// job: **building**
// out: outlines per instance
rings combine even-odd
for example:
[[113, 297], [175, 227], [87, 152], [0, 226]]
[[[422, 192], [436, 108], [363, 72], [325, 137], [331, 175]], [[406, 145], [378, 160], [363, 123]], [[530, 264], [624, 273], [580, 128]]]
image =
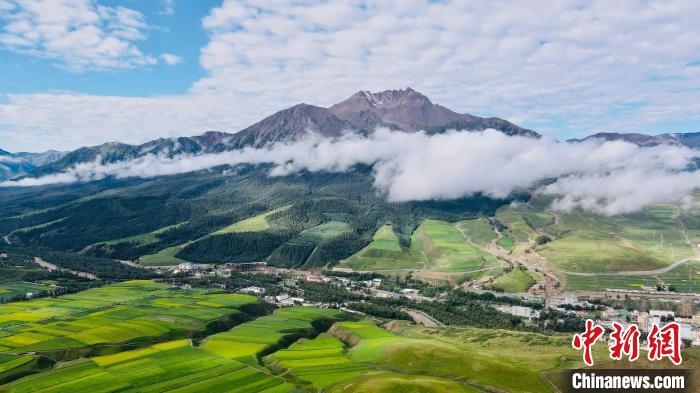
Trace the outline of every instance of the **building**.
[[256, 295], [261, 295], [265, 293], [265, 289], [260, 287], [252, 286], [250, 287], [243, 288], [239, 290], [240, 293]]
[[189, 272], [193, 270], [194, 269], [194, 265], [193, 264], [188, 262], [189, 263], [182, 263], [177, 266], [177, 269], [183, 272]]
[[234, 271], [239, 271], [243, 272], [264, 270], [267, 266], [267, 262], [255, 262], [233, 263], [228, 263], [224, 264], [224, 268]]

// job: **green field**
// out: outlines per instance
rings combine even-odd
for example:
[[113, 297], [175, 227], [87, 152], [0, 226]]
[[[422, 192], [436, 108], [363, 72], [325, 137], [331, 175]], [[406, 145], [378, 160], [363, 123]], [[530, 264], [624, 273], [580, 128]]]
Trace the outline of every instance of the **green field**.
[[308, 382], [317, 389], [323, 389], [338, 382], [350, 379], [373, 369], [369, 364], [355, 362], [347, 355], [345, 345], [337, 338], [327, 334], [323, 334], [312, 340], [301, 339], [286, 349], [276, 352], [265, 359], [266, 364], [273, 369], [284, 370], [289, 370], [295, 377]]
[[308, 236], [317, 237], [321, 239], [328, 239], [333, 238], [346, 233], [350, 232], [350, 227], [346, 222], [340, 221], [330, 221], [307, 230], [301, 232], [301, 236]]
[[696, 293], [700, 290], [700, 261], [691, 261], [687, 264], [678, 266], [670, 271], [660, 275], [613, 275], [599, 274], [592, 276], [585, 276], [570, 274], [565, 275], [565, 290], [588, 290], [595, 291], [609, 289], [617, 289], [640, 290], [645, 287], [654, 289], [658, 285], [672, 286], [677, 292]]
[[560, 224], [546, 229], [555, 235], [558, 239], [537, 248], [538, 253], [546, 258], [550, 264], [565, 271], [582, 272], [592, 272], [641, 271], [658, 269], [684, 258], [692, 256], [692, 251], [679, 229], [679, 225], [675, 217], [678, 213], [678, 208], [670, 205], [650, 207], [641, 213], [609, 217], [578, 213], [562, 214]]
[[56, 287], [39, 283], [35, 283], [20, 281], [12, 281], [8, 282], [0, 282], [0, 301], [5, 301], [16, 297], [17, 296], [26, 296], [27, 293], [31, 293], [36, 294], [45, 291], [53, 291]]
[[289, 209], [292, 205], [278, 208], [256, 216], [240, 221], [214, 232], [210, 235], [220, 235], [229, 233], [252, 232], [257, 232], [269, 229], [271, 225], [268, 220], [269, 217], [275, 214]]
[[470, 233], [476, 238], [476, 242], [489, 242], [495, 234], [488, 235], [487, 222], [479, 220], [463, 221], [455, 225], [444, 221], [428, 219], [423, 221], [419, 227], [412, 234], [410, 247], [403, 247], [390, 226], [386, 225], [380, 228], [369, 245], [356, 254], [344, 261], [340, 266], [353, 268], [355, 270], [385, 270], [422, 269], [449, 273], [464, 272], [500, 266], [495, 256], [470, 243], [461, 232]]
[[[11, 353], [43, 352], [49, 356], [64, 357], [71, 351], [88, 349], [95, 351], [99, 348], [108, 349], [117, 345], [138, 345], [174, 337], [186, 337], [195, 332], [203, 331], [210, 322], [229, 319], [234, 321], [245, 316], [238, 308], [257, 304], [257, 299], [252, 296], [210, 292], [198, 289], [186, 290], [171, 290], [168, 285], [155, 283], [151, 281], [130, 281], [55, 298], [45, 298], [29, 301], [0, 305], [0, 350]], [[247, 311], [264, 312], [264, 306], [259, 309], [248, 307]]]
[[493, 283], [494, 287], [503, 289], [505, 291], [511, 293], [520, 293], [525, 292], [540, 279], [539, 275], [530, 271], [523, 267], [515, 267], [510, 271], [498, 277]]
[[0, 388], [4, 391], [17, 393], [30, 392], [63, 392], [74, 391], [107, 392], [127, 391], [132, 392], [250, 392], [272, 393], [291, 392], [295, 387], [282, 379], [237, 362], [191, 346], [188, 339], [157, 344], [141, 350], [125, 352], [115, 355], [83, 359], [62, 364], [60, 368], [23, 378]]
[[367, 246], [357, 253], [341, 263], [342, 267], [349, 267], [355, 270], [386, 270], [413, 269], [422, 267], [422, 265], [414, 256], [411, 249], [401, 246], [398, 236], [394, 232], [390, 225], [384, 225], [374, 234], [372, 242]]
[[473, 387], [480, 386], [514, 392], [536, 392], [551, 391], [551, 387], [540, 375], [541, 371], [573, 365], [581, 356], [570, 348], [570, 336], [548, 336], [531, 333], [522, 333], [502, 330], [454, 327], [429, 329], [420, 328], [403, 323], [392, 323], [392, 332], [388, 332], [367, 321], [354, 322], [339, 322], [329, 332], [348, 345], [348, 357], [355, 363], [373, 365], [376, 371], [367, 373], [337, 385], [331, 391], [342, 391], [341, 387], [349, 386], [367, 389], [376, 377], [378, 386], [384, 386], [387, 382], [383, 378], [398, 378], [379, 391], [390, 391], [394, 383], [400, 388], [410, 386], [406, 381], [413, 377], [426, 379], [425, 391], [432, 392], [450, 391], [444, 387], [449, 386], [456, 391], [482, 391]]
[[455, 226], [444, 221], [432, 220], [424, 220], [412, 237], [412, 247], [414, 254], [419, 255], [426, 259], [426, 267], [431, 270], [450, 272], [466, 272], [500, 265], [495, 256], [469, 243]]
[[139, 258], [139, 264], [146, 266], [160, 266], [177, 265], [182, 263], [189, 262], [174, 256], [189, 243], [186, 244], [165, 248], [154, 254], [145, 255]]
[[496, 238], [496, 234], [492, 226], [486, 218], [478, 218], [480, 219], [466, 220], [458, 222], [457, 225], [464, 235], [470, 242], [479, 246], [484, 247], [490, 243]]
[[227, 332], [219, 333], [207, 338], [202, 345], [203, 349], [219, 356], [229, 358], [247, 364], [254, 363], [259, 355], [270, 349], [282, 344], [288, 340], [311, 335], [315, 324], [323, 320], [332, 321], [341, 319], [343, 314], [337, 310], [329, 309], [321, 309], [309, 307], [294, 307], [277, 310], [273, 315], [264, 316], [237, 326]]

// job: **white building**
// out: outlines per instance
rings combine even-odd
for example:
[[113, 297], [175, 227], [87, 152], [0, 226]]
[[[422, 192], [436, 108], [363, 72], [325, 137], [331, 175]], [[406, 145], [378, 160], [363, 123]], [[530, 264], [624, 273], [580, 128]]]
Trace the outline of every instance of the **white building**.
[[252, 286], [250, 287], [243, 288], [239, 290], [240, 293], [256, 295], [260, 295], [265, 293], [265, 289], [260, 287]]

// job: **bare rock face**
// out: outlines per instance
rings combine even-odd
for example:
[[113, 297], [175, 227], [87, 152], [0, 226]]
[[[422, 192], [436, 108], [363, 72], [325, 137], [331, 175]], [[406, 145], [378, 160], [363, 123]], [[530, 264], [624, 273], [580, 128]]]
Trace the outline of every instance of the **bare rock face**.
[[385, 126], [411, 132], [422, 130], [430, 133], [441, 132], [451, 129], [477, 131], [492, 128], [510, 135], [539, 136], [533, 131], [521, 128], [505, 120], [497, 118], [483, 118], [468, 114], [460, 114], [442, 106], [432, 103], [428, 97], [410, 88], [399, 90], [391, 90], [375, 93], [360, 91], [347, 99], [329, 108], [335, 115], [361, 129], [372, 129], [378, 126]]

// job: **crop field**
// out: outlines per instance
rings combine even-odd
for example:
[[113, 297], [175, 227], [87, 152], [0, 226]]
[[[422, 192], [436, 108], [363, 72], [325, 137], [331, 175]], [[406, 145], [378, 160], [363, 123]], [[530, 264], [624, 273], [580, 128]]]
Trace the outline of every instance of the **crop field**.
[[360, 251], [340, 264], [344, 267], [349, 267], [355, 270], [383, 270], [406, 269], [420, 268], [423, 264], [417, 261], [411, 250], [405, 247], [402, 247], [397, 236], [390, 225], [383, 225], [375, 234], [371, 243]]
[[19, 281], [12, 281], [8, 282], [0, 282], [0, 301], [11, 299], [17, 296], [26, 296], [27, 293], [31, 293], [35, 294], [44, 291], [50, 291], [56, 288], [49, 285], [41, 284], [42, 283], [37, 284], [29, 282]]
[[516, 267], [510, 271], [498, 277], [494, 282], [494, 286], [502, 289], [510, 293], [520, 293], [525, 292], [541, 278], [535, 273], [520, 267]]
[[239, 307], [257, 303], [257, 299], [251, 296], [235, 294], [209, 293], [204, 290], [170, 290], [168, 285], [145, 281], [131, 281], [55, 298], [46, 298], [23, 302], [0, 305], [0, 349], [6, 352], [16, 353], [61, 351], [119, 344], [147, 343], [164, 337], [188, 335], [196, 331], [203, 330], [209, 322], [240, 314]]
[[557, 240], [538, 247], [537, 251], [548, 260], [550, 264], [565, 271], [607, 273], [605, 272], [655, 270], [692, 255], [692, 249], [687, 243], [680, 229], [676, 217], [679, 213], [678, 207], [670, 205], [659, 205], [650, 207], [641, 213], [609, 217], [578, 213], [563, 214], [559, 224], [546, 228], [557, 236]]
[[697, 293], [700, 288], [700, 261], [691, 261], [687, 264], [681, 265], [661, 275], [614, 275], [598, 274], [594, 276], [585, 276], [570, 274], [566, 274], [566, 290], [590, 290], [592, 291], [609, 289], [617, 289], [640, 290], [644, 287], [655, 288], [657, 284], [672, 287], [676, 292]]
[[272, 315], [264, 316], [237, 326], [227, 332], [219, 333], [209, 337], [202, 345], [203, 349], [219, 356], [235, 360], [242, 363], [249, 364], [254, 363], [259, 355], [285, 341], [299, 337], [308, 336], [313, 329], [313, 323], [323, 320], [333, 321], [341, 319], [342, 315], [341, 311], [330, 309], [322, 309], [310, 307], [295, 307], [279, 309]]
[[292, 391], [294, 386], [277, 377], [227, 358], [217, 356], [207, 351], [192, 347], [189, 340], [179, 340], [154, 345], [144, 349], [64, 363], [61, 367], [17, 380], [0, 388], [4, 391], [17, 393], [41, 391], [46, 392], [86, 391], [95, 392], [206, 392], [253, 392], [276, 393]]
[[496, 238], [496, 234], [492, 226], [486, 218], [478, 218], [480, 219], [467, 220], [461, 221], [457, 223], [458, 227], [469, 241], [479, 246], [484, 247], [494, 240]]
[[444, 221], [434, 220], [424, 220], [414, 234], [412, 248], [418, 251], [414, 253], [427, 258], [427, 267], [432, 270], [452, 272], [465, 272], [495, 266], [499, 264], [495, 256], [472, 245], [465, 239], [460, 231], [453, 225]]

